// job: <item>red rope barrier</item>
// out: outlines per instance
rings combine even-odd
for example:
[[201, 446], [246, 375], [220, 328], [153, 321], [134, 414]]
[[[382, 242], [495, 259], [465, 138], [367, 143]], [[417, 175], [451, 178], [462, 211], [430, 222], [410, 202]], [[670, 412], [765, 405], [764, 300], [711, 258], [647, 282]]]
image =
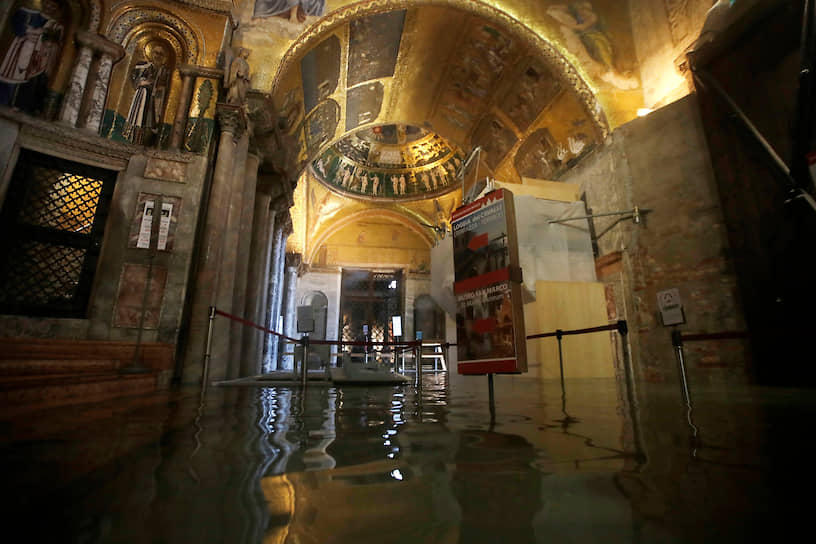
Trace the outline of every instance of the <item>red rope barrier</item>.
[[[401, 347], [412, 347], [416, 346], [421, 342], [415, 341], [395, 343], [372, 341], [368, 342], [360, 341], [340, 341], [318, 340], [310, 340], [309, 345], [326, 345], [349, 346], [372, 346], [377, 345]], [[215, 308], [215, 314], [220, 315], [232, 320], [282, 338], [296, 344], [300, 344], [301, 340], [290, 337], [269, 329], [256, 323], [222, 311]]]
[[301, 342], [299, 340], [289, 337], [267, 328], [250, 321], [228, 313], [221, 311], [216, 308], [215, 311], [216, 314], [226, 317], [229, 319], [239, 322], [243, 324], [288, 340], [297, 343]]
[[[566, 331], [560, 331], [561, 336], [584, 334], [598, 332], [614, 330], [618, 330], [619, 326], [617, 323], [612, 325], [608, 325], [589, 328]], [[558, 335], [559, 331], [555, 331], [548, 333], [544, 333], [526, 336], [526, 339], [533, 339], [549, 337], [554, 337]]]

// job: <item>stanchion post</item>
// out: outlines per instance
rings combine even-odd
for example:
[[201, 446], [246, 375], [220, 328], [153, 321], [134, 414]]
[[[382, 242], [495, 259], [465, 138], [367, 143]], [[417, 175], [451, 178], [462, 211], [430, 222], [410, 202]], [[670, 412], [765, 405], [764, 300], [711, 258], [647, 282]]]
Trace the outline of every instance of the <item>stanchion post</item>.
[[562, 392], [562, 397], [565, 392], [564, 371], [563, 364], [562, 341], [564, 334], [563, 330], [557, 328], [556, 335], [558, 346], [559, 365], [560, 371], [560, 376]]
[[414, 358], [415, 356], [416, 377], [417, 385], [421, 387], [422, 383], [422, 340], [420, 339], [416, 341]]
[[307, 386], [308, 365], [309, 345], [309, 338], [306, 334], [300, 338], [300, 343], [302, 347], [301, 376], [301, 384], [304, 390]]
[[206, 390], [207, 386], [210, 358], [211, 360], [211, 350], [214, 321], [216, 314], [216, 307], [210, 305], [209, 309], [208, 322], [203, 366], [202, 379], [202, 395]]
[[491, 429], [495, 422], [495, 408], [494, 385], [494, 373], [488, 373], [488, 382], [489, 404], [490, 421]]
[[687, 421], [692, 431], [691, 439], [693, 452], [696, 452], [696, 446], [698, 439], [698, 430], [696, 426], [693, 422], [693, 408], [690, 396], [684, 358], [682, 332], [678, 329], [674, 329], [671, 334], [672, 342], [675, 352], [678, 364], [683, 396], [687, 409]]
[[621, 338], [621, 345], [623, 360], [623, 366], [627, 399], [629, 406], [630, 417], [632, 422], [633, 432], [637, 458], [639, 464], [643, 464], [646, 460], [646, 455], [641, 432], [638, 403], [635, 388], [634, 372], [632, 367], [631, 356], [629, 351], [628, 336], [628, 324], [626, 320], [619, 320], [617, 323], [617, 330]]

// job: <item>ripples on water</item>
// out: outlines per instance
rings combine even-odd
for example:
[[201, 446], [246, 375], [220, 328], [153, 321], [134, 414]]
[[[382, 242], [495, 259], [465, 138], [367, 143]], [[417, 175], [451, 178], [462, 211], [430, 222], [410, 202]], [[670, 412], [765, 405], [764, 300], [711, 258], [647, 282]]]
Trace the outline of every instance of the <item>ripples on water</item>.
[[614, 380], [569, 381], [563, 400], [558, 382], [542, 384], [529, 378], [496, 377], [495, 417], [490, 416], [486, 378], [426, 375], [420, 395], [413, 386], [343, 387], [314, 386], [304, 393], [298, 387], [212, 388], [202, 402], [195, 391], [124, 400], [104, 407], [87, 405], [37, 415], [37, 424], [10, 422], [1, 457], [7, 472], [6, 512], [32, 539], [59, 542], [226, 542], [303, 543], [434, 542], [451, 543], [756, 541], [780, 519], [793, 519], [804, 506], [790, 498], [789, 478], [795, 476], [797, 418], [814, 415], [814, 404], [801, 394], [747, 390], [740, 395], [698, 391], [696, 412], [701, 442], [691, 442], [677, 390], [655, 388], [632, 408]]

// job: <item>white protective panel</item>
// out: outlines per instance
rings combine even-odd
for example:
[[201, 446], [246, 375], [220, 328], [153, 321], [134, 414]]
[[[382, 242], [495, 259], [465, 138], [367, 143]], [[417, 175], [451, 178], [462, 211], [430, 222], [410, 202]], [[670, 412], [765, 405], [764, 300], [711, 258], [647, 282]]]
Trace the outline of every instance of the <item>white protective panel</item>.
[[[550, 224], [549, 220], [587, 215], [583, 201], [569, 203], [526, 196], [514, 196], [517, 235], [519, 248], [519, 263], [522, 270], [525, 292], [525, 303], [534, 301], [536, 281], [556, 281], [591, 282], [596, 281], [595, 263], [587, 220], [580, 220]], [[431, 296], [448, 315], [455, 316], [456, 303], [453, 291], [454, 272], [452, 236], [448, 235], [431, 249]]]
[[431, 282], [430, 295], [445, 313], [452, 317], [456, 316], [456, 300], [453, 291], [454, 274], [453, 255], [453, 238], [451, 234], [447, 234], [444, 238], [437, 243], [431, 250]]
[[587, 221], [581, 220], [550, 224], [548, 220], [587, 215], [583, 201], [569, 203], [540, 199], [530, 196], [519, 196], [514, 198], [519, 249], [519, 263], [522, 270], [525, 288], [534, 295], [536, 281], [596, 281], [596, 276], [593, 252]]

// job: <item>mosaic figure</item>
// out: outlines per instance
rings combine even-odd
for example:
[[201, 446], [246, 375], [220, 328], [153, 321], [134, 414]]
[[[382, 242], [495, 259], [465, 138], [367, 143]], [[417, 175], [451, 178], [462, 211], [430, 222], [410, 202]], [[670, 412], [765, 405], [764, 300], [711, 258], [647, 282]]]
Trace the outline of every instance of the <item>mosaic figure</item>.
[[287, 18], [291, 23], [301, 23], [306, 20], [306, 16], [322, 16], [325, 11], [325, 0], [256, 0], [254, 13], [254, 17], [278, 16]]
[[158, 130], [161, 122], [170, 74], [166, 65], [167, 57], [167, 52], [161, 44], [148, 44], [145, 48], [146, 60], [137, 64], [130, 73], [130, 80], [135, 90], [123, 130], [123, 135], [129, 142], [137, 144], [148, 144], [150, 140]]
[[601, 79], [620, 89], [632, 89], [637, 88], [639, 84], [635, 77], [619, 73], [614, 64], [615, 59], [612, 43], [602, 26], [591, 2], [583, 0], [566, 4], [556, 4], [547, 8], [547, 13], [562, 25], [562, 30], [568, 39], [568, 46], [572, 49], [582, 50], [599, 66]]
[[55, 67], [62, 46], [63, 36], [63, 27], [57, 19], [60, 12], [59, 4], [52, 0], [44, 0], [41, 11], [20, 7], [10, 18], [9, 22], [14, 36], [0, 64], [0, 104], [11, 106], [32, 113], [37, 113], [42, 107], [47, 89], [48, 81]]

